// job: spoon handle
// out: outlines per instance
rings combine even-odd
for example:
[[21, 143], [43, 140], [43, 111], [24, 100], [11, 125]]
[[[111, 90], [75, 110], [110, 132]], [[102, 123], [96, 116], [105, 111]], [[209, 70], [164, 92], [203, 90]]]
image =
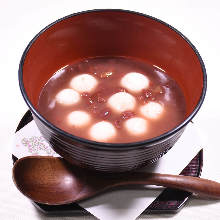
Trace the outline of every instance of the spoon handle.
[[130, 176], [125, 177], [121, 178], [120, 185], [130, 185], [134, 184], [149, 185], [154, 185], [167, 187], [180, 189], [183, 190], [201, 195], [210, 198], [216, 199], [220, 199], [220, 183], [206, 179], [196, 177], [177, 175], [162, 174], [156, 173], [135, 173]]

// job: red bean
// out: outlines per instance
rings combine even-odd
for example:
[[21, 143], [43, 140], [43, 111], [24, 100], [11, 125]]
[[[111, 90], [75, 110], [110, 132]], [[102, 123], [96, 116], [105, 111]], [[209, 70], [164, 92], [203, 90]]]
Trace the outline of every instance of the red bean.
[[121, 121], [119, 120], [115, 120], [114, 123], [116, 128], [119, 129], [120, 129], [122, 125], [121, 126]]
[[105, 108], [106, 109], [102, 109], [99, 113], [99, 115], [102, 119], [106, 119], [111, 115], [111, 111], [109, 109]]
[[121, 119], [125, 120], [131, 118], [135, 116], [135, 113], [131, 111], [126, 111], [121, 114]]

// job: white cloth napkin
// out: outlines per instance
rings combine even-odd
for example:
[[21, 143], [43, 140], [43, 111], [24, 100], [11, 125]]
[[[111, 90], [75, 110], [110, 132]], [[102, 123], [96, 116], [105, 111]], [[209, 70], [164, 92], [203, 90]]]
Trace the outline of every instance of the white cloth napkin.
[[[138, 189], [136, 190], [132, 189], [126, 190], [120, 189], [105, 193], [91, 199], [79, 203], [79, 205], [101, 220], [110, 220], [114, 219], [121, 220], [133, 220], [137, 218], [153, 201], [161, 192], [162, 189], [158, 188], [149, 188], [145, 189]], [[142, 171], [146, 170], [149, 172], [165, 173], [170, 174], [179, 174], [199, 151], [202, 147], [201, 139], [198, 132], [194, 124], [190, 123], [185, 130], [181, 137], [172, 149], [155, 163], [143, 169]], [[58, 157], [59, 155], [55, 153], [49, 145], [44, 139], [33, 121], [32, 121], [15, 134], [12, 146], [12, 153], [18, 158], [34, 155], [46, 155]]]

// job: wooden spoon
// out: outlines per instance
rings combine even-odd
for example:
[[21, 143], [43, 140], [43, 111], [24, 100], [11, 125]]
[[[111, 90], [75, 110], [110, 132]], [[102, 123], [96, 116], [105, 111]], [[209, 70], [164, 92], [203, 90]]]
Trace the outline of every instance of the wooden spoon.
[[20, 159], [14, 164], [13, 171], [13, 180], [18, 189], [27, 197], [36, 202], [51, 205], [61, 205], [79, 201], [85, 199], [89, 198], [103, 191], [117, 186], [130, 185], [135, 185], [139, 184], [144, 185], [154, 185], [175, 188], [199, 194], [211, 198], [220, 199], [220, 183], [200, 178], [188, 176], [174, 175], [151, 173], [138, 173], [140, 172], [121, 174], [114, 174], [110, 176], [107, 174], [102, 174], [89, 171], [78, 168], [71, 165], [61, 158], [38, 156], [31, 156]]

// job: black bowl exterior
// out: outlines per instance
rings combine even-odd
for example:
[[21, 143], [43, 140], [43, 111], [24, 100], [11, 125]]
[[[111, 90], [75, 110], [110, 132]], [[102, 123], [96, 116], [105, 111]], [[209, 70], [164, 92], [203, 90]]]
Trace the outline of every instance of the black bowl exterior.
[[159, 140], [150, 144], [141, 144], [133, 148], [119, 148], [115, 147], [103, 148], [104, 149], [98, 148], [95, 144], [81, 143], [79, 140], [73, 139], [62, 134], [59, 134], [55, 131], [51, 129], [34, 115], [32, 115], [40, 131], [44, 137], [50, 144], [53, 149], [56, 152], [72, 164], [80, 167], [98, 171], [105, 172], [113, 173], [120, 172], [131, 171], [156, 161], [168, 151], [176, 142], [184, 131], [184, 128], [181, 129], [173, 135], [169, 136], [165, 139]]
[[[33, 115], [33, 117], [40, 131], [44, 137], [50, 144], [55, 151], [71, 163], [80, 167], [105, 172], [121, 172], [130, 171], [156, 161], [170, 149], [176, 142], [183, 132], [186, 126], [196, 114], [202, 105], [206, 91], [206, 73], [204, 64], [198, 52], [188, 39], [175, 29], [169, 25], [152, 17], [134, 12], [119, 10], [94, 10], [94, 12], [113, 12], [137, 15], [147, 19], [151, 22], [151, 20], [160, 24], [168, 29], [170, 29], [173, 35], [177, 35], [180, 37], [181, 41], [187, 44], [188, 50], [192, 51], [193, 55], [192, 63], [197, 62], [197, 69], [201, 72], [201, 76], [197, 84], [198, 89], [197, 94], [198, 100], [193, 100], [193, 106], [186, 118], [182, 123], [170, 131], [155, 138], [134, 143], [124, 144], [118, 144], [102, 143], [91, 141], [71, 135], [59, 129], [45, 119], [36, 109], [36, 102], [31, 101], [30, 96], [33, 90], [40, 90], [40, 86], [34, 82], [32, 84], [36, 84], [34, 89], [30, 86], [25, 88], [24, 83], [23, 72], [24, 63], [28, 56], [30, 61], [30, 54], [28, 55], [28, 52], [32, 46], [38, 39], [41, 36], [60, 21], [65, 21], [73, 16], [81, 14], [74, 14], [60, 20], [50, 25], [40, 32], [30, 43], [26, 49], [22, 57], [19, 70], [19, 81], [22, 94]], [[40, 77], [32, 71], [28, 72], [26, 67], [26, 71], [30, 75], [30, 79], [26, 77], [25, 81], [28, 86], [32, 75], [35, 75], [35, 80]], [[185, 56], [182, 52], [181, 47], [177, 54], [185, 60]], [[187, 93], [189, 97], [195, 97], [195, 90], [193, 94]], [[186, 77], [182, 76], [179, 81], [186, 81]], [[193, 80], [190, 80], [191, 87], [196, 88], [192, 84]], [[58, 63], [60, 56], [55, 57]], [[190, 64], [191, 58], [188, 58], [188, 64]], [[171, 52], [176, 51], [174, 46]], [[89, 13], [93, 14], [93, 10], [88, 12]], [[100, 47], [101, 52], [106, 52], [101, 50], [104, 48]], [[30, 65], [31, 70], [35, 68]], [[33, 64], [36, 61], [33, 57]], [[137, 48], [133, 44], [133, 49]], [[41, 50], [45, 49], [42, 45]], [[87, 12], [83, 12], [85, 16]], [[188, 73], [188, 77], [192, 75]], [[40, 82], [41, 86], [44, 84]], [[154, 33], [160, 33], [158, 31]], [[143, 56], [145, 53], [144, 49]]]

